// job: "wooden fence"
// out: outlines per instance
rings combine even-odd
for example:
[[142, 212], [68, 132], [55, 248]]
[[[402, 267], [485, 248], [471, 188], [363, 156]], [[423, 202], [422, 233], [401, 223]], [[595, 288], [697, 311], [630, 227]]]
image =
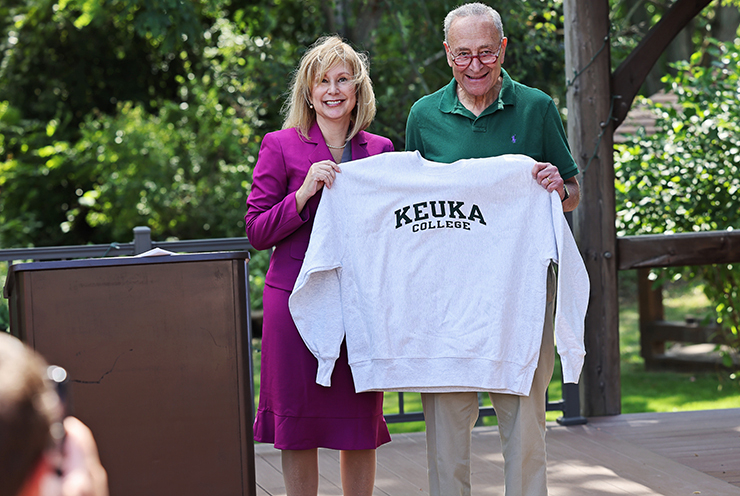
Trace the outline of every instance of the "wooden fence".
[[[146, 227], [135, 227], [134, 232], [134, 241], [130, 243], [112, 243], [108, 245], [97, 245], [8, 249], [0, 250], [0, 261], [35, 261], [134, 255], [140, 254], [153, 248], [158, 248], [177, 253], [194, 253], [212, 251], [245, 251], [252, 248], [246, 237], [238, 238], [225, 238], [205, 240], [159, 242], [151, 241], [151, 230]], [[562, 399], [548, 399], [547, 411], [559, 411], [564, 414], [557, 420], [563, 425], [576, 425], [585, 423], [586, 419], [580, 415], [580, 398], [578, 385], [562, 383]], [[406, 411], [403, 393], [398, 393], [399, 412], [386, 414], [386, 420], [390, 423], [409, 422], [423, 420], [423, 413], [419, 411]], [[251, 351], [251, 337], [254, 330], [261, 331], [261, 313], [253, 315], [247, 303], [250, 314], [249, 339]], [[480, 417], [495, 415], [493, 407], [481, 407]], [[250, 351], [250, 359], [249, 370], [253, 371], [252, 354]], [[252, 383], [253, 394], [255, 389]]]
[[641, 352], [647, 369], [703, 368], [707, 366], [715, 366], [713, 362], [687, 361], [666, 355], [666, 342], [721, 344], [716, 324], [702, 325], [696, 321], [670, 322], [665, 320], [662, 297], [662, 286], [655, 287], [653, 282], [648, 277], [651, 268], [740, 263], [740, 231], [714, 231], [713, 232], [628, 236], [617, 238], [618, 270], [638, 269], [638, 299]]
[[[652, 368], [674, 365], [665, 354], [665, 341], [696, 343], [716, 342], [716, 328], [689, 322], [665, 322], [663, 313], [661, 289], [653, 287], [647, 276], [651, 268], [712, 264], [740, 263], [740, 232], [729, 231], [664, 235], [646, 235], [621, 237], [617, 239], [618, 270], [638, 270], [638, 285], [641, 341], [642, 352], [647, 367]], [[246, 250], [252, 247], [246, 238], [228, 238], [208, 240], [152, 242], [149, 228], [134, 228], [134, 242], [128, 243], [63, 247], [10, 249], [0, 250], [0, 261], [37, 260], [53, 260], [111, 256], [134, 255], [156, 247], [175, 252], [192, 252]], [[548, 402], [548, 410], [562, 411], [564, 416], [560, 419], [564, 424], [585, 422], [580, 415], [580, 402], [578, 385], [563, 384], [563, 399]], [[401, 396], [399, 414], [391, 414], [387, 420], [393, 422], [403, 422], [421, 419], [421, 412], [406, 412]], [[482, 409], [482, 415], [494, 414], [493, 409]]]

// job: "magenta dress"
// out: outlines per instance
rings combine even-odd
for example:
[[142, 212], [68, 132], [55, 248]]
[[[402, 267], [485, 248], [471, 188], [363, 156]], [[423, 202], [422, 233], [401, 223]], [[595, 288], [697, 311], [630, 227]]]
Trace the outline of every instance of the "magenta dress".
[[[321, 447], [342, 450], [374, 449], [390, 440], [382, 409], [383, 393], [356, 393], [344, 344], [335, 366], [329, 388], [315, 384], [318, 362], [304, 344], [290, 315], [288, 301], [308, 245], [314, 214], [320, 199], [320, 193], [312, 197], [299, 215], [296, 210], [295, 193], [302, 183], [310, 166], [319, 160], [333, 160], [318, 127], [314, 125], [307, 140], [292, 128], [265, 135], [254, 172], [252, 186], [247, 200], [246, 231], [251, 244], [259, 250], [274, 247], [264, 289], [260, 394], [254, 427], [255, 441], [274, 444], [277, 449], [301, 450]], [[389, 140], [362, 131], [351, 141], [351, 156], [357, 159], [394, 149]]]

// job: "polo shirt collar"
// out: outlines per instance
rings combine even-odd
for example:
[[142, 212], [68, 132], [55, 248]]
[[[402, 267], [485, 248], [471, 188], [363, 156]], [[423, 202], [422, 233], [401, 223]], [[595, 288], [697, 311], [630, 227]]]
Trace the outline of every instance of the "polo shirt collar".
[[[502, 108], [507, 105], [516, 105], [516, 94], [513, 81], [506, 71], [503, 67], [501, 73], [503, 78], [501, 90], [497, 99], [477, 117], [482, 117]], [[453, 78], [449, 84], [444, 89], [439, 106], [439, 110], [444, 113], [455, 113], [472, 116], [472, 114], [459, 100], [457, 93], [457, 81]]]

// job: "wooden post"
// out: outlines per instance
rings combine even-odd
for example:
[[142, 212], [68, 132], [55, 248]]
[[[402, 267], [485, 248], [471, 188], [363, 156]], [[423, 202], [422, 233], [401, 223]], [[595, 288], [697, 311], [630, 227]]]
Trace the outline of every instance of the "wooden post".
[[134, 254], [137, 255], [145, 252], [152, 249], [151, 233], [151, 229], [148, 227], [142, 226], [138, 226], [133, 228], [134, 238]]
[[664, 321], [664, 312], [662, 294], [662, 285], [653, 289], [653, 281], [649, 280], [650, 268], [639, 268], [637, 274], [639, 321], [641, 354], [645, 361], [645, 367], [649, 370], [655, 367], [655, 355], [663, 355], [665, 352], [665, 341], [655, 341], [653, 334], [654, 323], [660, 321]]
[[615, 201], [613, 159], [613, 128], [610, 116], [611, 108], [610, 75], [609, 0], [566, 0], [564, 2], [568, 123], [567, 129], [572, 152], [580, 170], [581, 204], [574, 212], [574, 233], [585, 262], [591, 282], [590, 301], [586, 319], [585, 344], [587, 353], [581, 380], [582, 412], [586, 416], [618, 415], [621, 411], [620, 355], [619, 350], [616, 235], [615, 226]]

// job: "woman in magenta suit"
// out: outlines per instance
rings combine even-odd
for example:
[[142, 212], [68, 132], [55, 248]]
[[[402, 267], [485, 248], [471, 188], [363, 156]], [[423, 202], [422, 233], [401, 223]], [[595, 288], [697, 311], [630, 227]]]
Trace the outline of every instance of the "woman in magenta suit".
[[282, 451], [283, 476], [288, 495], [316, 495], [318, 491], [318, 447], [340, 450], [341, 479], [344, 495], [372, 495], [375, 476], [375, 448], [390, 440], [382, 409], [382, 393], [355, 393], [344, 344], [332, 376], [332, 387], [326, 388], [315, 384], [317, 361], [304, 344], [289, 314], [288, 301], [307, 249], [314, 216], [324, 186], [329, 188], [341, 172], [340, 163], [394, 150], [389, 139], [364, 132], [375, 116], [375, 100], [368, 72], [367, 59], [337, 37], [319, 39], [303, 57], [294, 76], [283, 129], [266, 135], [262, 143], [247, 202], [246, 231], [251, 244], [258, 249], [274, 248], [265, 282], [260, 395], [254, 428], [256, 441], [272, 443]]

